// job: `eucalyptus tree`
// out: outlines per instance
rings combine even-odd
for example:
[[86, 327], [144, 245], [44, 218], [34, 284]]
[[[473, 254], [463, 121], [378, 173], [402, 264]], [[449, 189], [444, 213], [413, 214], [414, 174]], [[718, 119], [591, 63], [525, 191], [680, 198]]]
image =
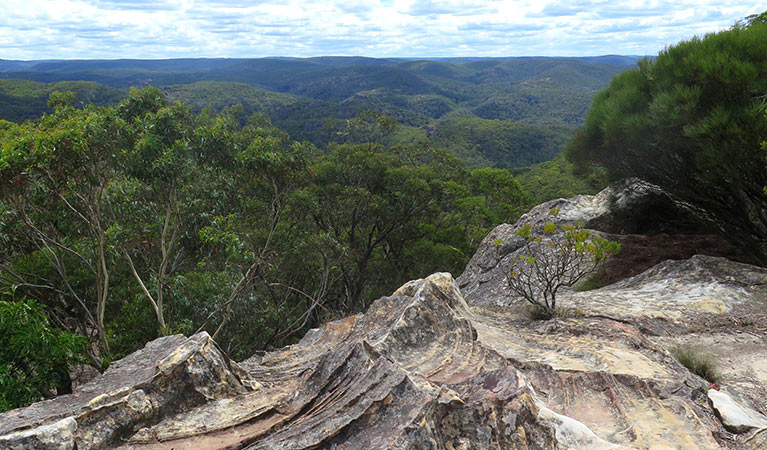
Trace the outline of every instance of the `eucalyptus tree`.
[[[14, 235], [14, 244], [4, 256], [0, 283], [16, 290], [20, 288], [49, 307], [58, 325], [70, 329], [77, 328], [86, 336], [96, 333], [103, 352], [109, 351], [105, 320], [105, 314], [114, 262], [107, 231], [112, 224], [109, 210], [108, 187], [115, 174], [114, 161], [121, 151], [123, 122], [114, 112], [91, 108], [76, 110], [68, 105], [74, 97], [71, 93], [53, 93], [50, 98], [54, 113], [39, 120], [10, 128], [0, 138], [0, 168], [2, 183], [0, 194], [4, 211], [4, 235]], [[25, 254], [26, 258], [12, 259], [20, 254]]]

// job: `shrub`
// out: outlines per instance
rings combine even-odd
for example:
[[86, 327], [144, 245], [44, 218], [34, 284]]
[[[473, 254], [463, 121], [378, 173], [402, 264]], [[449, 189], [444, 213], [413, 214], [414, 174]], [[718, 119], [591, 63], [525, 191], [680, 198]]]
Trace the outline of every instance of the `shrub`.
[[533, 304], [528, 304], [522, 311], [524, 316], [531, 321], [548, 320], [553, 318], [566, 319], [583, 317], [586, 315], [584, 311], [578, 308], [564, 308], [560, 307], [553, 311], [550, 311]]
[[[509, 287], [512, 293], [524, 299], [531, 304], [541, 309], [543, 313], [537, 315], [553, 317], [556, 313], [556, 296], [561, 287], [572, 287], [610, 254], [617, 254], [620, 250], [620, 244], [592, 235], [589, 230], [583, 229], [581, 225], [560, 225], [550, 222], [542, 227], [541, 233], [534, 235], [532, 227], [528, 225], [519, 230], [518, 234], [527, 240], [521, 256], [513, 258], [511, 269], [507, 278]], [[550, 212], [554, 216], [558, 215], [558, 210], [554, 209]]]
[[581, 292], [598, 289], [603, 287], [606, 285], [605, 282], [598, 278], [590, 278], [584, 280], [577, 285], [573, 289], [574, 291]]
[[53, 395], [53, 389], [59, 394], [72, 390], [69, 373], [70, 365], [82, 362], [82, 355], [87, 342], [85, 338], [74, 333], [63, 331], [50, 326], [48, 319], [41, 306], [33, 301], [0, 301], [0, 411], [16, 408]]
[[767, 256], [760, 246], [749, 245], [755, 240], [767, 240], [767, 198], [762, 191], [767, 165], [764, 149], [759, 144], [767, 139], [767, 122], [763, 118], [767, 88], [767, 25], [766, 12], [748, 17], [731, 29], [692, 38], [666, 48], [655, 57], [639, 61], [638, 66], [615, 77], [608, 88], [595, 95], [584, 126], [576, 132], [567, 149], [567, 155], [581, 170], [588, 171], [594, 163], [606, 168], [612, 181], [633, 176], [658, 185], [663, 189], [704, 210], [719, 222], [729, 238], [758, 261], [765, 263]]

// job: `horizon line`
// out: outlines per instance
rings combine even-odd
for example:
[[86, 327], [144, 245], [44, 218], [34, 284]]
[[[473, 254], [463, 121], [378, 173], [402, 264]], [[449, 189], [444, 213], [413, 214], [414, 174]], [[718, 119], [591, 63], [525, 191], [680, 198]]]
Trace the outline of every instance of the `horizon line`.
[[639, 58], [657, 56], [655, 55], [615, 54], [603, 54], [599, 55], [585, 55], [581, 56], [573, 55], [524, 55], [514, 56], [510, 55], [504, 56], [377, 56], [355, 55], [327, 55], [305, 56], [292, 56], [278, 55], [245, 57], [223, 56], [179, 57], [137, 58], [57, 58], [27, 59], [8, 59], [0, 58], [0, 61], [9, 62], [38, 62], [83, 61], [157, 61], [180, 60], [221, 60], [225, 59], [240, 60], [271, 59], [304, 59], [327, 58], [355, 58], [378, 59], [434, 60], [437, 59], [509, 59], [532, 58], [586, 58], [619, 57]]

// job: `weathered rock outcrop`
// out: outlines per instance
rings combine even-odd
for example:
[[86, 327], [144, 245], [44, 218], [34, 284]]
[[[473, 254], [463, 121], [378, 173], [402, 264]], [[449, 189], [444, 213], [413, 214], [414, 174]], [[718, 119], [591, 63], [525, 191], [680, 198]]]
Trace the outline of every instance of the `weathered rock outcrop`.
[[[237, 365], [226, 360], [203, 333], [184, 340], [180, 335], [158, 340], [118, 363], [104, 375], [66, 397], [3, 414], [0, 443], [12, 448], [105, 448], [251, 448], [255, 449], [352, 448], [609, 448], [613, 445], [595, 435], [586, 425], [555, 412], [541, 401], [523, 373], [495, 350], [478, 339], [470, 310], [449, 274], [436, 274], [426, 279], [407, 283], [390, 297], [377, 300], [367, 313], [334, 322], [311, 332], [298, 344]], [[63, 442], [47, 442], [54, 426], [62, 429]]]
[[136, 432], [137, 428], [155, 422], [164, 416], [175, 414], [217, 398], [232, 397], [259, 387], [248, 375], [219, 350], [206, 332], [187, 338], [179, 335], [157, 339], [141, 350], [115, 363], [102, 375], [80, 387], [72, 394], [59, 397], [0, 415], [0, 448], [19, 449], [36, 448], [59, 449], [112, 448]]
[[[481, 449], [762, 448], [767, 442], [767, 362], [767, 270], [716, 257], [697, 256], [684, 260], [664, 262], [637, 275], [593, 291], [564, 293], [561, 303], [579, 310], [578, 317], [531, 322], [505, 291], [505, 259], [516, 251], [515, 226], [502, 225], [490, 234], [457, 284], [448, 273], [408, 282], [390, 296], [379, 299], [363, 314], [352, 316], [310, 331], [299, 343], [237, 363], [229, 361], [206, 335], [164, 337], [116, 363], [103, 375], [65, 396], [0, 415], [0, 448], [247, 449]], [[704, 346], [722, 362], [723, 381], [720, 392], [681, 365], [668, 351], [677, 343]], [[560, 219], [587, 222], [613, 214], [604, 205], [604, 197], [582, 197], [573, 204], [559, 200]], [[522, 223], [544, 220], [548, 204], [523, 217]]]
[[[657, 186], [635, 179], [629, 179], [610, 187], [595, 195], [581, 195], [568, 199], [553, 200], [534, 207], [514, 224], [502, 224], [491, 231], [483, 240], [464, 272], [457, 280], [468, 302], [475, 305], [508, 304], [508, 287], [506, 280], [511, 260], [519, 256], [526, 241], [516, 233], [527, 224], [535, 229], [552, 220], [563, 225], [579, 224], [596, 235], [620, 242], [623, 250], [594, 275], [604, 285], [639, 274], [665, 260], [672, 259], [687, 259], [699, 253], [712, 256], [722, 256], [739, 262], [748, 259], [718, 234], [720, 228], [706, 213], [666, 193]], [[559, 211], [555, 217], [551, 215], [552, 208]]]

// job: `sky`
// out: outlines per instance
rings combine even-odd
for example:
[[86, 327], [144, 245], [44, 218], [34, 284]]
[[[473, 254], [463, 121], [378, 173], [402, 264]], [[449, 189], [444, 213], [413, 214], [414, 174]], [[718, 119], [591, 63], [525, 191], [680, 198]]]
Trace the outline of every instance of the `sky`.
[[354, 55], [376, 57], [544, 56], [655, 55], [665, 47], [695, 36], [726, 29], [745, 16], [765, 10], [767, 6], [745, 1], [673, 0], [652, 1], [630, 0], [506, 0], [502, 1], [432, 0], [328, 0], [322, 1], [260, 0], [0, 0], [0, 59], [34, 60], [39, 59], [85, 59], [213, 57], [243, 58], [273, 56], [305, 57], [331, 55]]

